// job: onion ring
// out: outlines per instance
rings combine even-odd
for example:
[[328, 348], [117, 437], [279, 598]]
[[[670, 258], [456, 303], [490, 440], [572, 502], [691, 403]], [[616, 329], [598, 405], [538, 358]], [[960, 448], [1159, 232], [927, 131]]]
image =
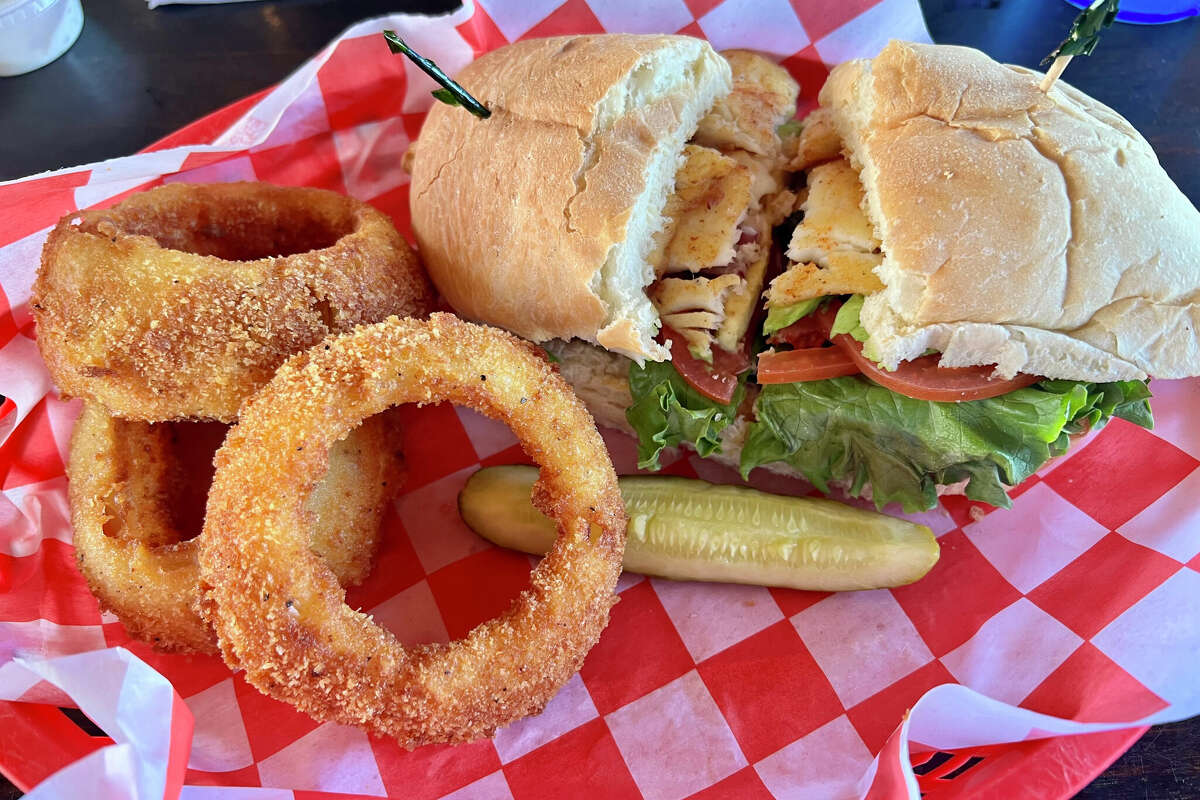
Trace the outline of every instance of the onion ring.
[[[164, 650], [217, 653], [214, 633], [194, 609], [199, 596], [200, 574], [196, 559], [198, 540], [186, 538], [190, 521], [196, 534], [211, 473], [192, 464], [214, 451], [227, 426], [214, 423], [149, 423], [113, 418], [98, 404], [86, 403], [72, 435], [68, 472], [75, 549], [80, 570], [102, 607], [118, 615], [131, 635]], [[311, 545], [344, 586], [359, 583], [369, 574], [386, 504], [403, 479], [398, 453], [399, 438], [393, 421], [382, 415], [369, 420], [333, 447], [326, 475], [308, 501], [305, 513], [311, 521]], [[208, 449], [196, 440], [207, 438]]]
[[433, 293], [414, 253], [384, 214], [356, 200], [330, 191], [255, 183], [192, 185], [176, 183], [136, 194], [110, 209], [85, 211], [65, 216], [47, 238], [32, 300], [41, 353], [60, 392], [100, 402], [116, 416], [147, 421], [199, 418], [232, 422], [242, 401], [265, 383], [287, 357], [317, 343], [327, 335], [395, 315], [426, 315], [433, 307]]
[[[267, 386], [244, 405], [239, 423], [216, 456], [216, 473], [208, 501], [199, 559], [205, 591], [200, 610], [213, 622], [225, 660], [265, 694], [289, 702], [316, 719], [349, 723], [409, 747], [438, 742], [462, 742], [492, 734], [499, 727], [538, 711], [577, 670], [607, 623], [624, 547], [626, 516], [609, 456], [589, 414], [538, 348], [509, 334], [436, 313], [427, 321], [393, 318], [332, 339], [286, 363]], [[302, 505], [332, 443], [366, 417], [395, 404], [443, 402], [467, 406], [507, 424], [542, 470], [533, 492], [533, 503], [557, 522], [558, 536], [551, 550], [531, 574], [531, 584], [502, 615], [479, 625], [458, 642], [403, 647], [393, 635], [347, 606], [332, 574], [304, 547], [307, 527]]]

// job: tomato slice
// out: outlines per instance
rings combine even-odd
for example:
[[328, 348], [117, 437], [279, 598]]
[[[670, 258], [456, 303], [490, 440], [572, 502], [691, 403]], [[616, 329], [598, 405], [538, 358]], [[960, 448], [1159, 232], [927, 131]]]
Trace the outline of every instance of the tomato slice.
[[846, 333], [833, 337], [834, 344], [852, 359], [864, 376], [874, 382], [900, 394], [916, 399], [943, 402], [955, 402], [991, 398], [1028, 386], [1040, 380], [1040, 376], [1021, 374], [1010, 380], [990, 378], [993, 366], [979, 366], [956, 368], [938, 367], [939, 355], [933, 354], [898, 364], [898, 370], [890, 372], [882, 369], [862, 354], [862, 344]]
[[719, 347], [712, 347], [713, 362], [712, 366], [692, 356], [682, 336], [668, 326], [663, 325], [661, 335], [671, 354], [672, 365], [685, 381], [703, 395], [723, 405], [731, 404], [738, 382], [737, 375], [749, 367], [749, 359], [745, 352], [731, 353]]
[[[712, 347], [712, 356], [713, 360], [711, 371], [717, 374], [727, 375], [736, 377], [749, 368], [751, 361], [749, 354], [749, 341], [744, 341], [741, 349], [736, 352], [730, 352], [718, 346]], [[686, 344], [683, 348], [686, 352]]]
[[779, 352], [765, 352], [759, 355], [757, 374], [758, 384], [773, 384], [820, 380], [858, 374], [860, 370], [854, 360], [839, 347], [812, 347]]
[[785, 343], [797, 349], [816, 348], [829, 341], [829, 333], [842, 303], [838, 300], [832, 298], [821, 307], [768, 337], [771, 343]]
[[829, 325], [824, 323], [814, 312], [777, 331], [767, 339], [772, 344], [786, 344], [797, 349], [818, 348], [828, 340]]

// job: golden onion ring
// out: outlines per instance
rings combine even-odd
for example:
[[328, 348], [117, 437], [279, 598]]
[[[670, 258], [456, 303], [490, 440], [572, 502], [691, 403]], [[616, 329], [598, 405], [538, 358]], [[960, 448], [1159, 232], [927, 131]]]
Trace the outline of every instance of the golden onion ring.
[[[72, 435], [68, 472], [75, 549], [79, 568], [103, 608], [117, 614], [131, 635], [166, 651], [217, 652], [213, 629], [201, 619], [195, 607], [200, 594], [200, 575], [196, 557], [198, 541], [186, 535], [197, 531], [212, 470], [195, 463], [211, 456], [228, 426], [212, 423], [148, 423], [114, 418], [96, 403], [86, 403]], [[328, 470], [309, 498], [304, 511], [311, 524], [311, 547], [343, 585], [359, 584], [370, 570], [386, 505], [402, 481], [398, 431], [393, 420], [383, 416], [371, 418], [332, 447]]]
[[[200, 608], [214, 624], [225, 660], [265, 694], [289, 702], [315, 718], [356, 725], [409, 747], [438, 742], [461, 742], [492, 734], [498, 727], [539, 711], [578, 668], [606, 625], [621, 565], [626, 517], [611, 461], [588, 413], [537, 347], [509, 334], [436, 313], [427, 321], [393, 318], [335, 338], [288, 361], [267, 386], [244, 405], [239, 422], [218, 453], [199, 553], [206, 592]], [[557, 522], [558, 538], [531, 576], [531, 585], [498, 617], [482, 623], [457, 642], [406, 647], [367, 616], [349, 608], [331, 571], [306, 548], [309, 525], [303, 506], [334, 442], [363, 419], [394, 404], [445, 402], [467, 406], [507, 424], [542, 471], [533, 493], [534, 504]]]
[[85, 211], [63, 217], [47, 239], [32, 299], [40, 350], [61, 393], [97, 401], [122, 418], [152, 421], [199, 418], [232, 422], [242, 401], [263, 384], [289, 355], [314, 345], [328, 334], [395, 315], [424, 315], [433, 308], [432, 290], [414, 253], [384, 214], [354, 199], [324, 190], [245, 183], [194, 185], [176, 183], [136, 194], [110, 209]]

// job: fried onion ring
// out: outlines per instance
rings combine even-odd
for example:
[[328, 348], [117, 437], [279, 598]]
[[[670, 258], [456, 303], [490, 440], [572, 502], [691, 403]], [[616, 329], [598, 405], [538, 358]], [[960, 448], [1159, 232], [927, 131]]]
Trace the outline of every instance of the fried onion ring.
[[432, 290], [414, 253], [384, 214], [354, 199], [324, 190], [245, 183], [194, 185], [176, 183], [136, 194], [110, 209], [85, 211], [63, 217], [47, 239], [32, 301], [42, 356], [62, 394], [96, 400], [121, 418], [155, 421], [200, 418], [232, 422], [242, 401], [267, 381], [284, 359], [329, 335], [393, 315], [424, 315], [434, 308]]
[[[86, 403], [72, 435], [68, 472], [75, 548], [80, 570], [102, 607], [118, 615], [131, 635], [164, 650], [217, 653], [215, 635], [196, 610], [200, 576], [196, 558], [198, 540], [187, 535], [197, 533], [211, 476], [211, 456], [228, 426], [217, 423], [149, 423], [113, 418], [98, 404]], [[402, 481], [398, 431], [393, 420], [380, 416], [369, 419], [332, 448], [328, 470], [303, 509], [311, 529], [311, 546], [343, 585], [359, 584], [370, 570], [386, 505]]]
[[[218, 453], [199, 555], [205, 592], [201, 610], [213, 622], [225, 660], [265, 694], [289, 702], [316, 719], [353, 724], [406, 746], [466, 741], [492, 734], [498, 727], [539, 711], [578, 668], [606, 625], [621, 565], [626, 517], [611, 461], [588, 413], [537, 347], [502, 332], [436, 313], [427, 321], [391, 319], [333, 339], [288, 361], [265, 388], [244, 405], [239, 423]], [[364, 418], [395, 404], [445, 402], [466, 406], [508, 424], [541, 470], [533, 503], [558, 523], [558, 539], [531, 575], [531, 584], [502, 615], [479, 625], [457, 642], [406, 647], [367, 616], [349, 609], [332, 573], [304, 546], [308, 526], [302, 507], [332, 443]]]

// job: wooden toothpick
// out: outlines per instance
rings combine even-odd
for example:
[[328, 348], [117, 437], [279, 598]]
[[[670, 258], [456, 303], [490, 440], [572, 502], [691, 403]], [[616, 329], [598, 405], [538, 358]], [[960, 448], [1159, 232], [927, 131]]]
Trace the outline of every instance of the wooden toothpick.
[[1090, 55], [1098, 41], [1100, 31], [1112, 25], [1119, 9], [1119, 0], [1094, 0], [1089, 7], [1080, 13], [1073, 22], [1067, 38], [1049, 55], [1041, 63], [1053, 62], [1038, 88], [1043, 92], [1047, 92], [1059, 78], [1067, 66], [1075, 55]]
[[1059, 78], [1074, 56], [1072, 55], [1063, 55], [1055, 58], [1039, 85], [1039, 89], [1044, 93], [1048, 92], [1053, 85]]

